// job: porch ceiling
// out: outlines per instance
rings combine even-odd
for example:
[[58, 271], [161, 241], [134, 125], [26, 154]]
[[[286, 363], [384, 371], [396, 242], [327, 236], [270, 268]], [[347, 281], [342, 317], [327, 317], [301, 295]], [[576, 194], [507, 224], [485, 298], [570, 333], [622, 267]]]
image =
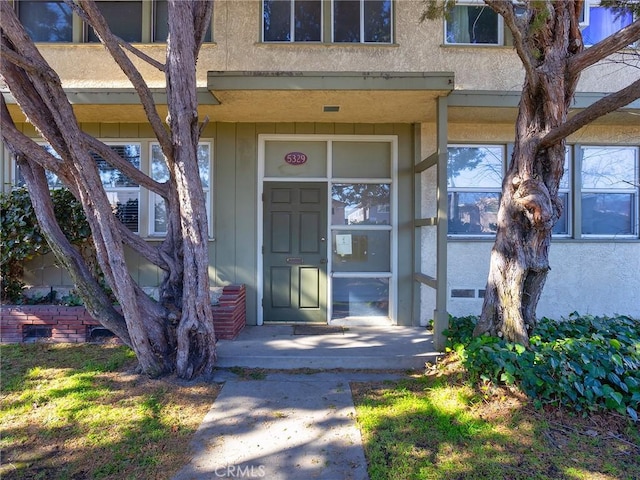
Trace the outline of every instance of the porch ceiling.
[[404, 72], [382, 73], [359, 72], [208, 72], [208, 88], [220, 104], [212, 108], [214, 119], [222, 121], [279, 122], [379, 123], [415, 123], [433, 121], [436, 115], [436, 98], [450, 94], [454, 86], [453, 74], [449, 72]]

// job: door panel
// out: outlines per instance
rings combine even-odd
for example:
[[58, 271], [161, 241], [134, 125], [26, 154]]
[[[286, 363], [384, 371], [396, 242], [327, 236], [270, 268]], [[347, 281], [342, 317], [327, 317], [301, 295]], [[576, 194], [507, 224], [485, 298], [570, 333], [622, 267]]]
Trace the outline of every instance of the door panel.
[[327, 322], [327, 281], [326, 277], [327, 257], [326, 227], [327, 223], [327, 183], [291, 183], [271, 182], [264, 185], [264, 278], [264, 321], [301, 322]]

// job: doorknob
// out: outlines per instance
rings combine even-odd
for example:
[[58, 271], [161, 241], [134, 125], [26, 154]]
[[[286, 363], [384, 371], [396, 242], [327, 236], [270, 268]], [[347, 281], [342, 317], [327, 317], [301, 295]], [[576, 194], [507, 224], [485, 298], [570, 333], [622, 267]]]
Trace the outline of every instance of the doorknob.
[[321, 237], [320, 240], [321, 242], [325, 242], [326, 241], [325, 237]]
[[324, 258], [320, 260], [320, 264], [325, 264], [327, 263], [327, 259], [324, 259]]

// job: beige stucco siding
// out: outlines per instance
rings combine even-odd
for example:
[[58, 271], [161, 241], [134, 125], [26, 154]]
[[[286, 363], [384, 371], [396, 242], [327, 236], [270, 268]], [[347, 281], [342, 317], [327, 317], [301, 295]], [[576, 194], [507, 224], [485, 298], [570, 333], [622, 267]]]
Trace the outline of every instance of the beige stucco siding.
[[[205, 87], [207, 71], [340, 71], [403, 72], [454, 71], [457, 89], [478, 90], [515, 91], [521, 89], [523, 74], [521, 63], [512, 47], [443, 46], [443, 20], [419, 22], [424, 2], [405, 0], [395, 2], [395, 43], [391, 45], [329, 44], [267, 44], [259, 42], [261, 25], [260, 0], [214, 2], [213, 35], [215, 43], [203, 44], [197, 67], [198, 86]], [[82, 44], [40, 44], [44, 56], [60, 74], [66, 88], [125, 88], [131, 86], [102, 46]], [[617, 62], [612, 69], [612, 61], [589, 68], [582, 76], [578, 90], [598, 92], [616, 91], [637, 77], [637, 69]], [[151, 88], [164, 85], [164, 73], [137, 58], [132, 57]], [[159, 61], [164, 60], [165, 44], [142, 44], [137, 46], [142, 52]]]

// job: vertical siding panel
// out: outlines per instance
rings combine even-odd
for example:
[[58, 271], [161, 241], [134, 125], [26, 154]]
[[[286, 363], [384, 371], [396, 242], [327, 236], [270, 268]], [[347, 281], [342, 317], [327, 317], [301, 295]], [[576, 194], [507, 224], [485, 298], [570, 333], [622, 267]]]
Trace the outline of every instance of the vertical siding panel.
[[256, 209], [262, 207], [258, 205], [257, 192], [257, 144], [256, 125], [251, 123], [245, 123], [237, 125], [236, 136], [236, 184], [235, 199], [237, 220], [236, 225], [236, 247], [238, 251], [236, 258], [236, 274], [235, 283], [244, 283], [247, 288], [246, 301], [247, 321], [251, 324], [256, 324], [257, 260], [257, 214]]
[[374, 127], [374, 134], [377, 135], [391, 135], [395, 134], [394, 125], [395, 124], [375, 124]]
[[135, 124], [137, 127], [138, 132], [137, 135], [140, 138], [147, 138], [154, 139], [156, 138], [153, 130], [150, 124]]
[[256, 133], [257, 135], [264, 134], [275, 134], [276, 132], [276, 124], [274, 123], [257, 123], [256, 126]]
[[295, 124], [293, 123], [280, 123], [276, 124], [276, 133], [279, 134], [291, 134], [295, 133]]
[[316, 123], [315, 126], [315, 132], [316, 134], [320, 134], [331, 135], [335, 133], [335, 124], [333, 123]]
[[315, 133], [314, 123], [296, 123], [295, 126], [295, 133], [298, 134], [311, 134]]
[[374, 134], [374, 125], [372, 124], [356, 124], [354, 128], [354, 133], [360, 135], [370, 135]]
[[235, 202], [236, 174], [235, 170], [236, 156], [236, 124], [226, 123], [217, 123], [214, 162], [214, 207], [215, 217], [214, 234], [216, 238], [215, 245], [215, 285], [223, 285], [236, 282], [236, 207]]
[[139, 124], [125, 123], [120, 123], [119, 126], [119, 133], [121, 137], [126, 138], [139, 138]]
[[354, 134], [354, 125], [352, 124], [335, 124], [335, 134], [342, 135], [347, 135]]
[[88, 134], [93, 136], [95, 137], [99, 137], [100, 135], [100, 124], [98, 123], [83, 123], [80, 125], [82, 130]]
[[104, 138], [121, 138], [120, 129], [120, 124], [114, 123], [100, 123], [100, 136]]

